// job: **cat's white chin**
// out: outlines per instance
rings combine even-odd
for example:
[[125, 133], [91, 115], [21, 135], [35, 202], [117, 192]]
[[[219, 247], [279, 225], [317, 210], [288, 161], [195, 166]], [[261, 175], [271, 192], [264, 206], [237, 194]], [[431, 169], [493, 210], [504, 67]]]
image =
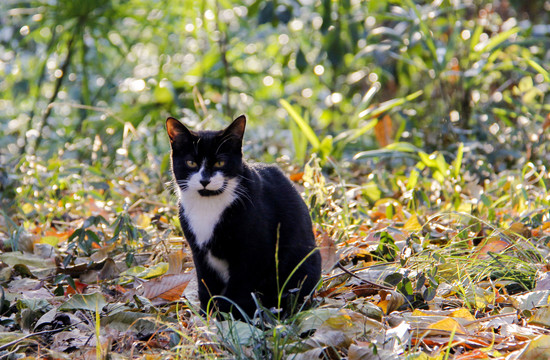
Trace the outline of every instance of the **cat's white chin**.
[[224, 181], [218, 189], [224, 188], [219, 194], [210, 196], [201, 195], [196, 187], [188, 187], [185, 191], [179, 190], [180, 202], [183, 208], [185, 217], [196, 239], [197, 244], [201, 247], [210, 241], [215, 227], [219, 221], [224, 211], [228, 207], [238, 198], [237, 191], [239, 185], [239, 181], [236, 177]]

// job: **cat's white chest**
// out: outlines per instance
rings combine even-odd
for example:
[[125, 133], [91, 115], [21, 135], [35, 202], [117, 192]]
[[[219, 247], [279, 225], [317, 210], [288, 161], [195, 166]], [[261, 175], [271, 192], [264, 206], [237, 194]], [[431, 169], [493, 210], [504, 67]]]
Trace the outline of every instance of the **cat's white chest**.
[[218, 274], [221, 279], [227, 284], [229, 281], [230, 274], [229, 273], [229, 265], [227, 261], [223, 259], [215, 257], [216, 256], [212, 255], [211, 251], [207, 251], [206, 259], [211, 268], [215, 270]]
[[195, 236], [196, 243], [201, 248], [211, 240], [214, 230], [226, 208], [228, 207], [236, 200], [237, 196], [235, 191], [239, 182], [235, 179], [230, 179], [224, 192], [220, 195], [207, 197], [201, 196], [198, 192], [189, 190], [185, 191], [179, 190], [180, 202], [183, 208], [185, 217], [189, 225], [191, 230]]

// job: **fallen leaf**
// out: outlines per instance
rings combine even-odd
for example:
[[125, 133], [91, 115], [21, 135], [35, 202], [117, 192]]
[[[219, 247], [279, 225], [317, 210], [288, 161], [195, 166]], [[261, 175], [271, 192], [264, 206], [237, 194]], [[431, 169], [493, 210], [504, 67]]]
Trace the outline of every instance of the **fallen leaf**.
[[540, 335], [529, 343], [524, 349], [514, 354], [507, 357], [507, 360], [546, 360], [549, 358], [550, 350], [550, 335]]
[[423, 227], [422, 226], [420, 223], [416, 214], [412, 214], [407, 220], [403, 227], [404, 230], [413, 231], [421, 231]]
[[374, 128], [374, 132], [377, 140], [380, 146], [380, 147], [384, 147], [392, 142], [393, 132], [392, 125], [392, 121], [390, 116], [386, 114], [380, 119], [379, 119]]
[[299, 172], [290, 175], [290, 180], [294, 182], [298, 182], [302, 180], [303, 178], [304, 172]]
[[467, 332], [455, 319], [448, 317], [428, 326], [428, 329], [441, 330], [458, 333], [459, 334], [466, 334]]
[[324, 231], [316, 236], [322, 261], [322, 269], [325, 273], [333, 269], [335, 265], [339, 260], [336, 253], [336, 246], [333, 239]]
[[75, 294], [68, 300], [63, 304], [59, 306], [59, 310], [87, 310], [92, 312], [101, 311], [102, 309], [107, 303], [104, 296], [101, 293], [97, 292], [96, 293], [86, 294]]
[[153, 299], [160, 298], [169, 301], [175, 301], [181, 299], [183, 292], [187, 286], [193, 275], [190, 273], [166, 275], [150, 280], [142, 284], [143, 288], [142, 296], [152, 300]]
[[75, 294], [82, 294], [84, 290], [88, 287], [88, 284], [84, 283], [83, 283], [77, 279], [75, 279], [74, 282], [76, 288], [74, 288], [70, 285], [68, 285], [65, 291], [65, 296]]

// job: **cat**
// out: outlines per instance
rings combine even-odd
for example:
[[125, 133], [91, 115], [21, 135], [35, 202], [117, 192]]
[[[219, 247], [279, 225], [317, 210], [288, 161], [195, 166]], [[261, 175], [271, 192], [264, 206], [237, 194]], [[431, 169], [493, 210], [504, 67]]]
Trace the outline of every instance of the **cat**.
[[[303, 300], [304, 296], [311, 294], [319, 281], [321, 273], [321, 258], [315, 242], [308, 208], [291, 182], [276, 166], [258, 163], [248, 163], [243, 160], [242, 145], [246, 122], [245, 116], [241, 115], [222, 131], [192, 131], [173, 117], [167, 118], [166, 126], [171, 146], [172, 171], [179, 199], [179, 218], [185, 237], [191, 248], [197, 276], [199, 298], [202, 310], [205, 314], [209, 307], [224, 313], [231, 313], [237, 318], [252, 317], [257, 309], [256, 298], [264, 308], [281, 310], [286, 314], [290, 309], [290, 299]], [[282, 294], [282, 301], [277, 297]]]

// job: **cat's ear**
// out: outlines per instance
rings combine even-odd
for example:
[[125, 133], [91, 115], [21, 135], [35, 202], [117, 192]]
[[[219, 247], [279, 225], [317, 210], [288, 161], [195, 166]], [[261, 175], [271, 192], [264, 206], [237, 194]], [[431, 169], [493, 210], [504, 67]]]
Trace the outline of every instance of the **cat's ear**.
[[187, 141], [192, 138], [192, 132], [179, 121], [173, 117], [169, 117], [166, 122], [166, 128], [172, 145]]
[[224, 135], [228, 135], [236, 138], [240, 140], [244, 139], [243, 138], [246, 124], [246, 117], [243, 115], [241, 115], [235, 119], [224, 131]]

